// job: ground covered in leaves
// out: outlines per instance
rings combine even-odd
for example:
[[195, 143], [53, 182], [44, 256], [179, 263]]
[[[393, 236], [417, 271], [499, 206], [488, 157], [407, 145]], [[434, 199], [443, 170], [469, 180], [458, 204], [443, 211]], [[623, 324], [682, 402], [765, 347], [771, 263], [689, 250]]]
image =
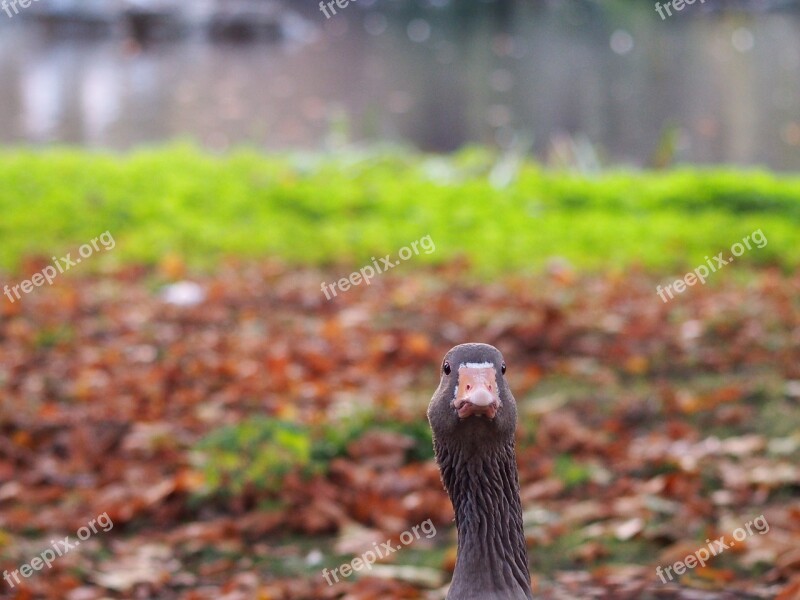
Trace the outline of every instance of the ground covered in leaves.
[[[386, 274], [327, 301], [319, 286], [348, 274], [265, 263], [225, 263], [211, 275], [190, 278], [175, 262], [156, 269], [126, 267], [109, 274], [67, 277], [16, 302], [0, 304], [0, 569], [17, 570], [47, 548], [104, 514], [114, 527], [95, 533], [13, 589], [3, 580], [0, 597], [87, 600], [107, 598], [320, 600], [324, 599], [443, 598], [456, 553], [453, 514], [432, 459], [425, 409], [438, 380], [439, 360], [448, 347], [466, 341], [484, 341], [502, 348], [509, 366], [508, 378], [519, 404], [518, 460], [534, 588], [545, 598], [800, 598], [800, 277], [771, 270], [731, 272], [666, 304], [654, 292], [659, 280], [637, 271], [580, 277], [561, 264], [544, 274], [472, 282], [461, 264]], [[425, 522], [435, 527], [372, 568], [328, 586], [321, 574]], [[722, 537], [730, 549], [671, 582], [663, 584], [656, 573]], [[769, 526], [733, 544], [734, 531], [759, 517]]]

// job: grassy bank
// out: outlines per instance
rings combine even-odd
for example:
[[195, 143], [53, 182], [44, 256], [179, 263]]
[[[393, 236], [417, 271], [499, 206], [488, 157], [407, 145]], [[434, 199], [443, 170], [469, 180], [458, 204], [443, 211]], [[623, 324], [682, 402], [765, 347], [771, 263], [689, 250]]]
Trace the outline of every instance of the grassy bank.
[[247, 151], [216, 157], [186, 146], [173, 146], [119, 156], [64, 149], [41, 152], [7, 150], [0, 153], [0, 269], [18, 269], [22, 256], [63, 254], [109, 230], [118, 246], [100, 260], [153, 262], [172, 252], [197, 265], [210, 265], [223, 256], [259, 257], [269, 255], [304, 264], [364, 263], [372, 256], [396, 255], [401, 247], [430, 234], [437, 249], [414, 260], [439, 263], [465, 253], [483, 273], [541, 268], [550, 257], [562, 257], [585, 269], [640, 265], [670, 272], [680, 266], [700, 264], [706, 255], [715, 255], [759, 228], [769, 242], [764, 248], [746, 252], [738, 261], [794, 267], [800, 262], [797, 233], [800, 222], [800, 177], [783, 177], [760, 171], [682, 169], [668, 172], [613, 172], [592, 176], [545, 170], [533, 163], [514, 165], [480, 150], [464, 151], [450, 158], [386, 153], [273, 157]]

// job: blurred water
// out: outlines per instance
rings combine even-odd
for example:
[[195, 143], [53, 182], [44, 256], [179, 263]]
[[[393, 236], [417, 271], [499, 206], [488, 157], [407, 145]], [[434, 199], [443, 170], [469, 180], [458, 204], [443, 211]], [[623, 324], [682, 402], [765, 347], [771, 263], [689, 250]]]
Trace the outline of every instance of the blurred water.
[[449, 151], [470, 143], [528, 147], [548, 162], [663, 164], [674, 162], [761, 164], [780, 169], [800, 170], [800, 19], [794, 13], [714, 13], [698, 5], [663, 22], [647, 2], [634, 8], [606, 10], [587, 4], [551, 3], [502, 11], [490, 7], [465, 13], [446, 8], [415, 11], [362, 2], [329, 19], [308, 9], [291, 40], [283, 43], [214, 44], [197, 35], [182, 40], [141, 46], [121, 37], [101, 39], [52, 39], [33, 23], [3, 23], [0, 27], [0, 144], [63, 143], [119, 149], [187, 137], [215, 150], [245, 143], [268, 149], [333, 147], [342, 142], [397, 141], [426, 150]]

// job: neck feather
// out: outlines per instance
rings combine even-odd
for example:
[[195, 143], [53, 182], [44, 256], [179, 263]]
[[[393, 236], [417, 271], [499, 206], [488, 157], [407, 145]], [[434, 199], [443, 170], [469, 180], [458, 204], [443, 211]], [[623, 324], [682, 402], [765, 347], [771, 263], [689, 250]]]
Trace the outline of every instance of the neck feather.
[[505, 445], [483, 452], [469, 448], [447, 447], [437, 443], [435, 449], [444, 484], [454, 506], [458, 533], [458, 554], [456, 567], [448, 598], [484, 598], [525, 599], [532, 598], [527, 553], [523, 529], [518, 477], [513, 440]]

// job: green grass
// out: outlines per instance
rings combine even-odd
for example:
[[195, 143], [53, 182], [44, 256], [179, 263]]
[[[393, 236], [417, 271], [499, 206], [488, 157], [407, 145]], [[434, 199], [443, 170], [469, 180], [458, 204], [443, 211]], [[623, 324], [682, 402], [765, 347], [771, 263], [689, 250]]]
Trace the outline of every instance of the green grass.
[[529, 161], [499, 186], [491, 175], [499, 159], [486, 150], [468, 149], [448, 158], [383, 151], [329, 155], [266, 156], [247, 149], [223, 156], [208, 155], [190, 146], [177, 145], [125, 155], [97, 154], [79, 150], [5, 150], [0, 153], [0, 269], [18, 270], [25, 255], [61, 256], [109, 230], [117, 247], [92, 261], [94, 265], [135, 261], [154, 263], [167, 254], [177, 254], [196, 267], [211, 266], [222, 257], [278, 257], [297, 264], [367, 263], [372, 256], [396, 255], [401, 248], [430, 234], [436, 249], [410, 259], [415, 264], [443, 262], [466, 254], [484, 274], [541, 268], [552, 257], [563, 257], [583, 269], [624, 268], [635, 265], [672, 272], [679, 265], [698, 265], [759, 228], [769, 241], [764, 248], [747, 251], [736, 263], [776, 264], [789, 268], [800, 264], [797, 230], [800, 223], [800, 177], [784, 177], [761, 171], [679, 169], [667, 172], [611, 171], [597, 176], [546, 170]]
[[205, 479], [205, 489], [202, 495], [216, 495], [224, 498], [239, 495], [246, 489], [276, 491], [282, 487], [284, 478], [289, 471], [297, 471], [307, 474], [327, 472], [332, 459], [347, 455], [347, 446], [369, 431], [386, 431], [404, 434], [415, 443], [406, 452], [408, 460], [418, 461], [433, 458], [433, 444], [430, 430], [426, 421], [418, 420], [411, 423], [402, 423], [375, 412], [362, 412], [352, 417], [315, 427], [259, 416], [247, 418], [233, 425], [224, 426], [214, 430], [197, 443], [193, 448], [198, 466], [202, 469]]

